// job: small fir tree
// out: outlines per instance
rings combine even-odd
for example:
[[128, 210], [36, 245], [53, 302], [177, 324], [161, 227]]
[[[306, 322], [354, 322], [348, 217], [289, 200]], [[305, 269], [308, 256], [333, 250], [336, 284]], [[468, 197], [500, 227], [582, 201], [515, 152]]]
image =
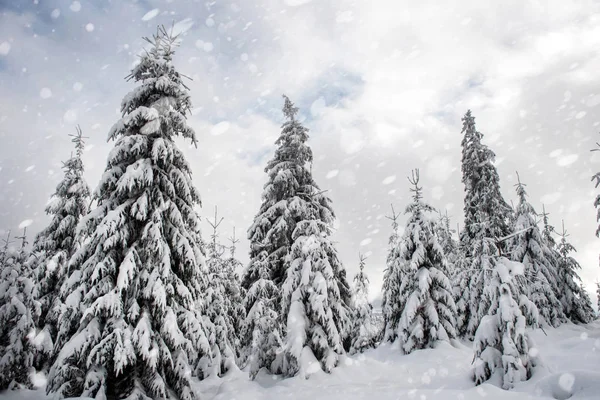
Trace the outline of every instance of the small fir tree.
[[419, 185], [419, 173], [417, 169], [409, 180], [413, 186], [413, 202], [407, 207], [406, 212], [409, 216], [406, 229], [402, 237], [400, 253], [401, 257], [402, 280], [388, 283], [388, 288], [393, 285], [399, 285], [398, 298], [395, 303], [399, 310], [396, 314], [401, 316], [395, 324], [396, 328], [395, 335], [390, 335], [388, 340], [394, 341], [397, 339], [404, 353], [410, 353], [415, 350], [432, 347], [435, 342], [455, 337], [456, 309], [452, 294], [452, 290], [448, 275], [445, 256], [435, 234], [435, 224], [427, 214], [435, 210], [422, 201], [422, 189]]
[[373, 307], [369, 301], [369, 280], [364, 270], [366, 257], [359, 255], [360, 264], [359, 265], [359, 271], [354, 278], [354, 295], [353, 334], [350, 353], [354, 354], [358, 352], [362, 352], [374, 344], [375, 335], [373, 333], [372, 310]]
[[221, 376], [234, 367], [236, 359], [235, 346], [236, 339], [235, 334], [235, 321], [231, 316], [232, 307], [231, 300], [227, 295], [225, 287], [227, 279], [226, 263], [223, 257], [225, 249], [218, 241], [218, 228], [224, 218], [218, 219], [216, 206], [214, 221], [208, 221], [212, 229], [210, 241], [207, 247], [207, 260], [209, 283], [206, 289], [206, 307], [204, 311], [214, 326], [214, 339], [211, 351], [212, 359], [209, 366], [204, 366], [204, 375], [214, 375]]
[[200, 196], [191, 179], [191, 170], [182, 153], [174, 143], [174, 136], [181, 136], [196, 143], [194, 131], [187, 125], [185, 116], [191, 108], [191, 101], [181, 76], [173, 66], [172, 61], [177, 38], [161, 27], [150, 42], [151, 49], [143, 55], [128, 77], [141, 84], [122, 100], [123, 117], [110, 129], [109, 139], [117, 142], [108, 157], [107, 166], [95, 194], [98, 206], [81, 222], [87, 240], [68, 262], [71, 273], [64, 284], [66, 313], [61, 316], [60, 329], [66, 336], [65, 343], [50, 370], [47, 391], [58, 397], [84, 397], [121, 399], [174, 398], [192, 400], [198, 398], [190, 379], [196, 360], [211, 354], [201, 313], [205, 306], [203, 289], [207, 287], [203, 245], [200, 233], [201, 220], [195, 208], [200, 206]]
[[564, 220], [557, 249], [558, 257], [558, 275], [560, 299], [566, 317], [573, 322], [578, 323], [590, 323], [594, 318], [594, 311], [587, 293], [581, 284], [581, 280], [577, 272], [581, 267], [579, 263], [570, 255], [577, 250], [567, 240], [568, 234], [564, 227]]
[[0, 251], [0, 390], [8, 389], [33, 388], [33, 378], [35, 371], [33, 364], [36, 351], [34, 340], [36, 335], [36, 321], [39, 317], [40, 311], [39, 303], [34, 299], [34, 284], [31, 278], [31, 272], [27, 265], [26, 239], [25, 234], [21, 237], [22, 241], [21, 247], [16, 249], [10, 245], [10, 231]]
[[275, 302], [278, 289], [271, 279], [271, 272], [267, 252], [263, 251], [255, 260], [254, 265], [256, 276], [254, 281], [246, 293], [244, 298], [245, 318], [241, 327], [241, 338], [242, 361], [248, 363], [250, 379], [254, 379], [262, 368], [273, 370], [272, 365], [275, 360], [276, 354], [282, 343], [280, 335], [281, 329], [277, 312], [279, 304]]
[[[600, 198], [600, 194], [595, 198], [594, 205], [597, 209], [597, 213], [596, 222], [598, 222], [599, 223], [598, 227], [596, 231], [596, 236], [600, 237]], [[595, 181], [595, 188], [598, 188], [600, 185], [600, 172], [598, 172], [592, 177], [592, 181]], [[597, 148], [592, 150], [593, 151], [600, 151], [600, 142], [596, 142]]]
[[523, 264], [525, 268], [525, 288], [520, 288], [535, 304], [544, 320], [551, 326], [556, 327], [562, 323], [565, 319], [561, 304], [557, 297], [558, 289], [558, 275], [552, 263], [552, 258], [547, 258], [550, 252], [534, 218], [537, 214], [534, 209], [528, 202], [524, 184], [519, 180], [515, 186], [519, 201], [517, 208], [515, 230], [512, 246], [512, 259]]

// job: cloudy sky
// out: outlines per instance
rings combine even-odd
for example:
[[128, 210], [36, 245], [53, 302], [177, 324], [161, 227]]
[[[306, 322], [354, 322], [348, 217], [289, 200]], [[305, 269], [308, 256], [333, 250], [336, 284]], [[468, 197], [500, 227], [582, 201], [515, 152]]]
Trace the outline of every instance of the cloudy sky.
[[[106, 142], [109, 129], [118, 119], [121, 99], [134, 85], [124, 79], [157, 24], [173, 25], [183, 38], [175, 60], [179, 71], [193, 79], [189, 82], [194, 108], [190, 121], [200, 140], [197, 149], [180, 142], [194, 170], [194, 181], [203, 196], [203, 214], [210, 217], [216, 204], [224, 220], [222, 236], [229, 236], [234, 225], [243, 238], [257, 210], [266, 176], [263, 170], [280, 130], [283, 92], [301, 107], [301, 115], [311, 134], [310, 144], [315, 156], [313, 171], [316, 181], [330, 193], [338, 219], [336, 239], [342, 259], [351, 276], [357, 271], [359, 251], [370, 255], [366, 263], [373, 287], [372, 297], [378, 296], [390, 232], [390, 205], [403, 212], [409, 198], [407, 176], [412, 168], [420, 168], [426, 198], [433, 206], [448, 210], [454, 225], [462, 223], [462, 187], [460, 171], [461, 117], [470, 107], [486, 143], [495, 151], [505, 199], [515, 200], [516, 170], [527, 186], [531, 202], [540, 210], [544, 203], [554, 225], [560, 226], [563, 219], [583, 268], [581, 275], [590, 292], [599, 276], [600, 239], [593, 236], [596, 228], [592, 174], [600, 169], [600, 153], [589, 152], [600, 139], [600, 3], [592, 0], [511, 0], [494, 4], [475, 0], [433, 1], [264, 0], [248, 1], [117, 0], [104, 1], [0, 0], [0, 229], [15, 231], [30, 222], [29, 232], [36, 233], [48, 222], [42, 209], [62, 175], [61, 164], [71, 153], [70, 137], [78, 123], [89, 138], [84, 158], [87, 180], [94, 189], [104, 169], [107, 153], [114, 144]], [[239, 254], [246, 262], [248, 242], [241, 241]]]

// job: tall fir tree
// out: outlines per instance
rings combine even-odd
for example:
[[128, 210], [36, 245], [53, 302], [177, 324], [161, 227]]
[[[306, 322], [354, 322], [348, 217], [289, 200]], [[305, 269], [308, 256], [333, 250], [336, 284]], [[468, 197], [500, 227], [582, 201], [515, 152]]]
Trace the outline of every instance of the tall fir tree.
[[63, 306], [59, 294], [60, 289], [66, 279], [68, 270], [68, 261], [80, 244], [78, 242], [77, 227], [81, 218], [89, 212], [90, 190], [84, 178], [84, 169], [82, 157], [85, 146], [84, 139], [81, 129], [77, 126], [77, 134], [71, 135], [75, 148], [75, 154], [63, 163], [64, 177], [59, 183], [47, 206], [45, 211], [51, 218], [49, 225], [37, 235], [33, 245], [32, 255], [29, 261], [30, 267], [33, 271], [35, 282], [35, 295], [41, 304], [41, 314], [39, 320], [40, 333], [37, 340], [41, 343], [36, 359], [36, 367], [46, 371], [49, 367], [48, 362], [54, 358], [56, 353], [60, 348], [55, 349], [54, 346], [58, 332], [58, 321]]
[[173, 140], [177, 135], [196, 143], [195, 133], [186, 123], [186, 115], [191, 108], [191, 101], [181, 76], [171, 64], [177, 39], [162, 26], [151, 39], [145, 39], [152, 45], [127, 77], [140, 85], [123, 98], [121, 107], [123, 116], [110, 130], [108, 139], [116, 141], [100, 183], [94, 194], [98, 206], [81, 222], [88, 238], [68, 263], [71, 273], [65, 284], [67, 304], [71, 311], [60, 323], [76, 327], [75, 333], [68, 328], [63, 330], [68, 336], [50, 371], [47, 391], [58, 397], [83, 397], [119, 399], [130, 398], [142, 399], [159, 398], [196, 399], [197, 395], [191, 383], [191, 375], [196, 361], [210, 352], [203, 320], [197, 310], [205, 308], [203, 291], [206, 286], [203, 246], [200, 231], [201, 220], [195, 208], [201, 206], [199, 193], [192, 183], [190, 167]]
[[475, 352], [473, 372], [473, 377], [477, 385], [489, 380], [496, 371], [500, 371], [502, 389], [511, 389], [517, 382], [526, 380], [530, 378], [534, 364], [530, 351], [530, 340], [526, 329], [526, 325], [537, 326], [537, 310], [534, 304], [523, 294], [519, 295], [514, 279], [522, 270], [523, 266], [504, 257], [500, 257], [494, 263], [493, 276], [486, 288], [490, 302], [489, 314], [483, 317], [475, 335], [474, 348]]
[[589, 297], [581, 284], [581, 280], [577, 272], [581, 267], [579, 263], [570, 255], [577, 250], [567, 240], [568, 234], [565, 229], [563, 221], [562, 231], [560, 234], [560, 240], [557, 248], [558, 258], [559, 298], [563, 308], [564, 313], [568, 319], [576, 323], [590, 323], [594, 318], [594, 312]]
[[364, 271], [366, 257], [359, 255], [360, 264], [359, 265], [359, 271], [354, 278], [354, 305], [353, 320], [352, 337], [350, 353], [354, 354], [358, 352], [362, 352], [369, 347], [373, 346], [376, 336], [373, 331], [372, 311], [373, 307], [369, 301], [369, 280], [367, 275]]
[[388, 296], [389, 301], [399, 309], [394, 314], [399, 315], [399, 319], [394, 321], [385, 321], [392, 326], [386, 327], [388, 334], [387, 341], [398, 341], [403, 352], [407, 354], [415, 350], [432, 347], [439, 340], [448, 340], [455, 337], [456, 309], [448, 276], [446, 259], [435, 232], [436, 224], [428, 214], [435, 209], [422, 201], [422, 189], [419, 185], [419, 173], [416, 169], [409, 180], [413, 186], [413, 202], [405, 209], [409, 217], [406, 228], [401, 240], [400, 253], [401, 280], [394, 282], [388, 282], [386, 286], [388, 290], [394, 286], [398, 286], [396, 299]]
[[[312, 162], [312, 153], [306, 144], [308, 130], [295, 118], [299, 109], [284, 95], [284, 115], [287, 119], [278, 142], [280, 146], [276, 151], [274, 160], [269, 164], [274, 186], [297, 188], [294, 196], [286, 201], [288, 214], [295, 223], [291, 238], [291, 246], [284, 260], [285, 279], [282, 285], [281, 311], [280, 318], [284, 327], [283, 350], [275, 368], [286, 376], [307, 375], [306, 363], [314, 360], [319, 362], [324, 371], [329, 372], [337, 365], [339, 358], [345, 351], [344, 345], [349, 343], [351, 325], [352, 295], [346, 276], [346, 272], [338, 257], [336, 248], [330, 238], [335, 218], [330, 199], [322, 193], [312, 177], [312, 167], [305, 161]], [[311, 156], [306, 159], [302, 154]], [[299, 164], [297, 160], [306, 160]]]
[[548, 258], [550, 252], [535, 219], [536, 213], [532, 205], [528, 202], [524, 184], [519, 181], [515, 186], [519, 201], [516, 212], [515, 232], [512, 241], [512, 260], [522, 263], [525, 269], [525, 288], [521, 288], [536, 306], [540, 314], [549, 325], [556, 327], [566, 320], [561, 304], [557, 297], [559, 290], [558, 282], [559, 278], [552, 262], [552, 258]]
[[[278, 313], [279, 324], [275, 324], [273, 328], [287, 325], [288, 319], [287, 313], [290, 299], [284, 299], [283, 282], [290, 279], [289, 270], [296, 254], [292, 256], [294, 243], [312, 236], [316, 229], [325, 236], [319, 239], [321, 256], [327, 256], [327, 263], [331, 269], [334, 278], [329, 282], [336, 287], [330, 287], [335, 297], [340, 296], [339, 308], [334, 314], [336, 328], [342, 341], [347, 343], [350, 335], [348, 317], [351, 310], [351, 290], [346, 278], [346, 273], [329, 238], [334, 216], [330, 199], [325, 196], [313, 179], [311, 171], [312, 159], [312, 152], [306, 143], [308, 139], [308, 129], [304, 127], [296, 117], [298, 110], [285, 95], [283, 111], [286, 121], [283, 125], [281, 134], [276, 142], [277, 147], [273, 159], [269, 161], [265, 170], [269, 179], [264, 188], [260, 210], [248, 232], [250, 243], [250, 262], [242, 280], [242, 286], [250, 293], [254, 284], [260, 280], [270, 281], [278, 290], [268, 292], [276, 296], [272, 299], [264, 299], [263, 305], [267, 303], [277, 305], [274, 311]], [[249, 314], [254, 305], [253, 302], [246, 301], [246, 309]], [[294, 367], [284, 367], [286, 374], [295, 374]], [[261, 278], [265, 267], [269, 273], [268, 279]], [[298, 288], [292, 284], [287, 287], [294, 292]], [[267, 349], [262, 349], [260, 353], [268, 353]], [[283, 337], [283, 333], [275, 336]], [[302, 222], [302, 228], [297, 229]], [[331, 306], [338, 308], [338, 304]]]
[[41, 308], [34, 295], [34, 283], [31, 277], [31, 271], [27, 266], [26, 236], [24, 231], [21, 247], [16, 248], [11, 245], [9, 232], [0, 251], [0, 390], [9, 389], [17, 389], [23, 387], [32, 389], [34, 385], [33, 377], [35, 372], [34, 359], [36, 352], [35, 338], [36, 334], [36, 324]]
[[[462, 181], [465, 187], [464, 211], [465, 219], [465, 225], [461, 233], [461, 244], [468, 244], [477, 239], [486, 238], [502, 238], [510, 233], [509, 223], [512, 210], [503, 197], [500, 190], [499, 176], [493, 163], [495, 159], [495, 153], [482, 143], [483, 134], [476, 129], [475, 119], [469, 109], [463, 118], [462, 158]], [[466, 245], [467, 257], [472, 257], [472, 253]]]
[[456, 301], [459, 314], [458, 329], [461, 334], [469, 338], [473, 336], [482, 317], [488, 313], [489, 301], [483, 297], [485, 287], [491, 278], [493, 259], [504, 250], [505, 243], [491, 245], [487, 239], [498, 239], [507, 236], [510, 232], [511, 207], [504, 200], [500, 191], [499, 177], [493, 162], [495, 158], [495, 153], [482, 143], [483, 134], [476, 129], [475, 119], [469, 109], [462, 119], [462, 181], [465, 187], [464, 210], [465, 220], [464, 227], [460, 234], [460, 246], [462, 253], [462, 259], [457, 265], [455, 284]]

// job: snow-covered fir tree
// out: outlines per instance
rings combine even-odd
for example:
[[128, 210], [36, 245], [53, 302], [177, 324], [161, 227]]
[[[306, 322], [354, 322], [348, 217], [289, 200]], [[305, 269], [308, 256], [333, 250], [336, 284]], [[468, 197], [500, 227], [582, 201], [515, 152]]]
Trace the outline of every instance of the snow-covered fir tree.
[[519, 200], [516, 211], [515, 233], [512, 239], [512, 251], [511, 256], [512, 260], [522, 263], [525, 269], [524, 274], [524, 288], [518, 288], [528, 295], [529, 299], [536, 305], [540, 314], [549, 325], [556, 327], [566, 320], [561, 304], [557, 296], [559, 292], [558, 275], [551, 258], [547, 258], [550, 252], [535, 219], [536, 213], [532, 205], [528, 202], [524, 184], [519, 181], [515, 186]]
[[381, 342], [382, 340], [393, 341], [396, 336], [397, 321], [399, 321], [401, 310], [398, 308], [397, 301], [399, 297], [399, 287], [398, 282], [402, 282], [402, 276], [400, 244], [399, 225], [398, 220], [399, 216], [395, 211], [392, 204], [392, 216], [385, 217], [392, 221], [392, 232], [388, 241], [388, 252], [386, 260], [386, 268], [384, 272], [382, 290], [382, 303], [383, 329], [376, 341]]
[[246, 316], [241, 326], [240, 340], [241, 344], [241, 360], [249, 365], [249, 375], [253, 380], [262, 368], [273, 370], [272, 366], [277, 352], [282, 344], [280, 333], [282, 331], [279, 320], [279, 305], [276, 301], [278, 297], [278, 289], [271, 279], [271, 272], [267, 252], [264, 251], [258, 255], [253, 264], [255, 279], [245, 295], [243, 302]]
[[162, 26], [150, 41], [152, 47], [143, 54], [128, 78], [140, 84], [123, 99], [121, 107], [123, 116], [110, 130], [108, 139], [117, 141], [108, 156], [106, 169], [94, 194], [98, 206], [81, 221], [87, 240], [68, 262], [71, 273], [64, 286], [68, 293], [65, 303], [69, 311], [60, 323], [68, 327], [62, 332], [70, 334], [50, 370], [47, 391], [58, 397], [90, 397], [99, 399], [150, 398], [196, 399], [197, 395], [190, 381], [196, 361], [211, 351], [198, 309], [202, 310], [206, 285], [203, 246], [200, 233], [201, 220], [195, 208], [201, 206], [199, 193], [192, 183], [190, 167], [173, 140], [177, 135], [196, 143], [195, 133], [186, 123], [186, 115], [191, 108], [191, 101], [181, 76], [171, 63], [177, 39]]
[[600, 282], [596, 282], [597, 290], [596, 289], [597, 301], [597, 317], [600, 316]]
[[34, 299], [34, 284], [27, 263], [26, 239], [24, 233], [21, 246], [17, 248], [11, 245], [9, 232], [0, 251], [0, 390], [9, 389], [17, 389], [22, 387], [33, 388], [33, 378], [35, 371], [33, 364], [36, 351], [35, 341], [36, 331], [36, 322], [39, 317], [40, 309], [39, 303]]
[[373, 331], [372, 314], [373, 307], [369, 301], [369, 280], [367, 275], [364, 271], [366, 257], [359, 255], [360, 264], [359, 265], [359, 271], [354, 278], [354, 305], [353, 320], [352, 337], [350, 353], [353, 354], [358, 352], [362, 352], [373, 345], [376, 338]]
[[[598, 227], [596, 231], [596, 236], [600, 237], [600, 194], [599, 193], [595, 199], [594, 204], [594, 205], [597, 209], [597, 213], [596, 222], [598, 222], [599, 223]], [[600, 185], [600, 172], [598, 172], [592, 177], [592, 181], [595, 181], [595, 186], [597, 189]], [[600, 142], [596, 142], [597, 148], [592, 150], [593, 151], [600, 151]]]
[[[465, 222], [460, 239], [463, 244], [468, 244], [475, 240], [483, 238], [502, 238], [510, 233], [509, 221], [512, 210], [503, 197], [500, 191], [499, 176], [493, 163], [495, 159], [495, 153], [482, 142], [483, 134], [476, 129], [475, 119], [469, 109], [462, 119], [463, 123], [462, 156], [462, 181], [465, 187], [464, 210]], [[467, 245], [467, 257], [473, 256]]]
[[49, 367], [46, 363], [55, 356], [54, 344], [58, 331], [57, 326], [62, 307], [59, 295], [59, 291], [66, 278], [68, 261], [78, 246], [77, 227], [80, 219], [89, 212], [90, 190], [83, 177], [84, 169], [81, 157], [85, 148], [84, 139], [81, 129], [77, 126], [77, 133], [71, 137], [75, 147], [75, 154], [63, 163], [64, 177], [59, 183], [47, 206], [45, 211], [51, 218], [49, 225], [37, 235], [33, 245], [32, 255], [29, 260], [30, 268], [33, 269], [35, 284], [35, 295], [41, 305], [41, 314], [39, 320], [39, 325], [41, 332], [38, 336], [39, 347], [36, 359], [36, 368], [45, 370]]
[[450, 218], [446, 211], [445, 215], [439, 212], [439, 217], [436, 224], [435, 232], [438, 238], [438, 241], [442, 248], [446, 257], [447, 263], [448, 275], [451, 279], [454, 275], [456, 262], [459, 256], [459, 244], [452, 236], [454, 231], [450, 228]]
[[591, 301], [586, 291], [582, 287], [580, 278], [577, 272], [581, 267], [579, 263], [570, 255], [577, 250], [567, 240], [568, 234], [565, 229], [563, 221], [562, 231], [560, 234], [560, 240], [557, 247], [558, 259], [558, 286], [559, 298], [563, 308], [564, 313], [568, 319], [576, 323], [590, 323], [594, 318], [594, 313]]
[[241, 285], [239, 272], [243, 270], [243, 265], [236, 256], [236, 247], [239, 241], [236, 237], [234, 226], [232, 236], [228, 240], [232, 243], [228, 248], [229, 254], [225, 261], [224, 265], [225, 271], [224, 270], [225, 282], [224, 280], [225, 297], [228, 302], [227, 309], [230, 322], [234, 329], [230, 334], [230, 340], [234, 347], [238, 360], [241, 360], [241, 329], [245, 316], [245, 309], [243, 304], [243, 300], [245, 296], [245, 292]]
[[491, 277], [490, 258], [498, 255], [503, 249], [497, 245], [491, 246], [485, 243], [487, 238], [497, 239], [502, 238], [510, 233], [509, 223], [512, 211], [501, 195], [498, 174], [494, 164], [495, 154], [482, 141], [483, 136], [476, 128], [474, 118], [469, 110], [463, 118], [462, 161], [462, 179], [465, 189], [464, 207], [465, 223], [460, 235], [461, 259], [457, 263], [454, 284], [459, 316], [457, 329], [465, 337], [472, 337], [482, 317], [487, 314], [488, 301], [484, 298], [484, 289]]
[[435, 232], [436, 224], [428, 214], [434, 211], [432, 207], [422, 201], [422, 189], [419, 185], [419, 173], [416, 169], [409, 180], [413, 186], [413, 202], [405, 209], [409, 217], [400, 245], [400, 256], [401, 280], [387, 283], [386, 287], [399, 286], [396, 300], [388, 295], [388, 302], [398, 310], [393, 314], [399, 315], [399, 320], [385, 321], [392, 326], [386, 326], [386, 332], [390, 332], [386, 339], [390, 341], [398, 341], [404, 353], [410, 353], [415, 350], [432, 347], [438, 340], [448, 340], [455, 337], [456, 309], [448, 276], [446, 259]]
[[[290, 299], [282, 299], [284, 282], [287, 280], [288, 294], [305, 289], [297, 287], [289, 273], [295, 258], [299, 256], [292, 251], [295, 241], [312, 237], [316, 229], [325, 236], [319, 239], [319, 255], [327, 257], [327, 263], [334, 277], [327, 283], [336, 286], [329, 288], [334, 297], [339, 296], [339, 304], [330, 304], [334, 309], [335, 326], [343, 342], [349, 342], [350, 332], [349, 316], [351, 309], [352, 294], [346, 278], [346, 272], [338, 258], [335, 249], [328, 238], [334, 218], [330, 199], [322, 192], [314, 181], [311, 171], [312, 159], [312, 152], [306, 143], [308, 139], [308, 129], [304, 127], [296, 117], [298, 110], [285, 95], [283, 111], [286, 121], [283, 125], [281, 134], [276, 142], [277, 147], [273, 158], [266, 167], [268, 181], [264, 188], [260, 210], [248, 232], [250, 243], [250, 262], [242, 280], [242, 285], [250, 297], [251, 288], [260, 278], [261, 269], [268, 268], [269, 274], [268, 281], [272, 282], [278, 290], [272, 292], [276, 297], [272, 299], [264, 299], [265, 303], [273, 304], [278, 315], [279, 323], [274, 326], [286, 326], [288, 322], [288, 311]], [[294, 374], [298, 371], [288, 363], [285, 367], [277, 366], [287, 374]], [[254, 303], [246, 301], [246, 309], [249, 315]], [[327, 370], [331, 363], [324, 363]], [[303, 227], [298, 230], [299, 223]], [[283, 332], [282, 337], [289, 333]], [[268, 353], [266, 348], [262, 353]]]
[[214, 337], [210, 341], [212, 345], [211, 351], [212, 361], [207, 365], [203, 367], [205, 375], [214, 375], [221, 376], [234, 367], [237, 359], [236, 348], [235, 320], [232, 316], [232, 299], [227, 296], [225, 285], [228, 278], [226, 271], [227, 267], [224, 257], [225, 247], [219, 242], [218, 228], [223, 219], [218, 220], [216, 207], [215, 207], [214, 221], [208, 221], [212, 228], [212, 232], [207, 249], [206, 262], [208, 269], [209, 284], [205, 291], [206, 305], [205, 313], [214, 326]]
[[473, 373], [475, 383], [478, 385], [490, 379], [495, 373], [499, 373], [501, 377], [501, 384], [504, 389], [511, 389], [515, 383], [529, 379], [531, 375], [534, 362], [530, 354], [530, 340], [526, 331], [526, 325], [537, 326], [537, 311], [534, 304], [523, 294], [519, 296], [514, 280], [515, 276], [522, 273], [523, 268], [522, 264], [511, 261], [504, 257], [500, 257], [496, 260], [493, 271], [493, 276], [486, 290], [491, 301], [491, 305], [488, 315], [484, 316], [476, 332], [474, 345], [475, 355]]

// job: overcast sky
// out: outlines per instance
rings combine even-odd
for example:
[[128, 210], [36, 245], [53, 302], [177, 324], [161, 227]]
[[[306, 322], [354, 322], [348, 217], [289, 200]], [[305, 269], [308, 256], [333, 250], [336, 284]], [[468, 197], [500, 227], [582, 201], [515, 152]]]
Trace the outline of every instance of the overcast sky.
[[264, 167], [272, 154], [281, 123], [282, 92], [295, 101], [310, 132], [314, 157], [313, 173], [318, 184], [330, 194], [338, 220], [335, 241], [351, 278], [357, 270], [359, 252], [370, 253], [367, 263], [374, 298], [379, 294], [390, 232], [390, 203], [402, 212], [410, 199], [408, 176], [412, 168], [420, 168], [426, 199], [435, 207], [448, 210], [454, 224], [461, 223], [463, 190], [460, 171], [461, 117], [470, 107], [485, 141], [496, 153], [503, 195], [514, 201], [517, 169], [538, 212], [544, 203], [553, 224], [559, 227], [563, 218], [582, 267], [581, 275], [590, 292], [599, 276], [600, 239], [595, 237], [594, 187], [590, 177], [600, 169], [600, 153], [589, 152], [600, 139], [600, 2], [565, 0], [453, 1], [240, 0], [235, 1], [122, 0], [104, 1], [0, 0], [0, 229], [14, 231], [30, 222], [29, 233], [40, 231], [48, 221], [43, 210], [62, 175], [61, 162], [71, 155], [70, 137], [78, 123], [89, 140], [84, 157], [87, 181], [94, 190], [104, 169], [107, 154], [114, 144], [106, 142], [109, 129], [120, 117], [120, 101], [134, 85], [124, 79], [157, 24], [175, 25], [183, 40], [174, 60], [180, 72], [194, 79], [188, 83], [195, 109], [189, 120], [200, 141], [197, 149], [179, 141], [194, 171], [193, 180], [203, 196], [203, 216], [213, 215], [215, 204], [224, 218], [222, 237], [228, 237], [234, 224], [243, 240], [238, 252], [246, 263], [248, 247], [244, 234], [257, 211], [265, 178]]

